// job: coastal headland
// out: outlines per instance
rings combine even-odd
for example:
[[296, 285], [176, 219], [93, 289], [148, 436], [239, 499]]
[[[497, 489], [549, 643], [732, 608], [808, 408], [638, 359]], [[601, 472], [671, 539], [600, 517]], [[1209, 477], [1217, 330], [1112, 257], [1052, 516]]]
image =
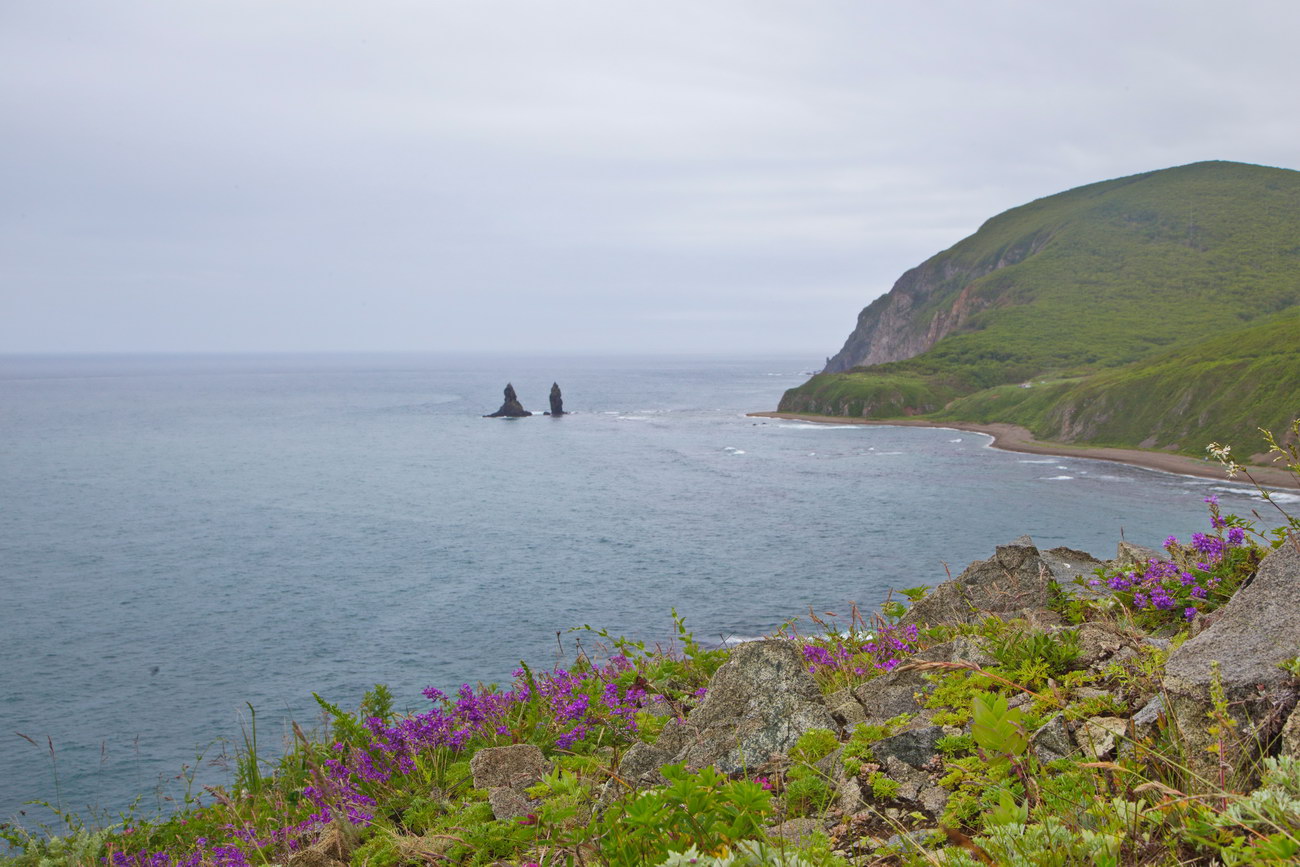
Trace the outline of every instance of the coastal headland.
[[[1226, 479], [1225, 469], [1216, 462], [1184, 455], [1139, 449], [1085, 446], [1036, 440], [1026, 428], [1008, 423], [979, 423], [917, 419], [878, 419], [771, 411], [747, 413], [749, 417], [782, 419], [839, 425], [848, 424], [927, 427], [974, 432], [992, 436], [992, 447], [1008, 451], [1064, 457], [1111, 461], [1170, 473], [1217, 479]], [[1276, 467], [1249, 465], [1244, 467], [1258, 483], [1270, 488], [1300, 489], [1300, 484], [1291, 473]], [[1236, 481], [1248, 481], [1239, 475]]]

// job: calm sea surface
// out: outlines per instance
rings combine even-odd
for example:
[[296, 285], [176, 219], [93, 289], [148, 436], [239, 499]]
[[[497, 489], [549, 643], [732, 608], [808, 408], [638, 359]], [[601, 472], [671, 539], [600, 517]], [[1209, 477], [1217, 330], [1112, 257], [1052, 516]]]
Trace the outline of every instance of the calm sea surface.
[[[1120, 536], [1149, 545], [1205, 527], [1203, 496], [1217, 492], [1231, 511], [1259, 505], [1243, 488], [1094, 461], [1053, 459], [992, 450], [985, 436], [943, 430], [806, 424], [745, 418], [745, 411], [772, 409], [814, 358], [606, 358], [386, 355], [382, 356], [0, 357], [0, 821], [27, 809], [26, 824], [51, 817], [24, 801], [46, 800], [72, 810], [117, 813], [140, 794], [142, 811], [164, 808], [183, 792], [182, 766], [197, 769], [196, 785], [226, 782], [220, 755], [231, 752], [254, 706], [263, 752], [278, 750], [288, 718], [315, 724], [313, 692], [351, 708], [376, 681], [391, 685], [400, 706], [423, 709], [422, 687], [508, 680], [519, 659], [546, 666], [574, 652], [573, 627], [588, 624], [633, 637], [666, 638], [672, 606], [707, 640], [761, 635], [809, 606], [842, 613], [850, 601], [873, 607], [892, 588], [934, 583], [1024, 532], [1045, 547], [1067, 545], [1110, 557]], [[552, 380], [560, 382], [571, 417], [488, 420], [510, 380], [527, 408], [542, 412]]]

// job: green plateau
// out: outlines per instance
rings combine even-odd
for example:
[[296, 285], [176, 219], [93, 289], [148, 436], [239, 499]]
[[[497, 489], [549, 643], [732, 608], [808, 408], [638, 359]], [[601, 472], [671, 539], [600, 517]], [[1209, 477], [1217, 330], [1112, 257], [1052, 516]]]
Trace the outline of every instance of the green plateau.
[[1156, 449], [1200, 456], [1209, 442], [1236, 444], [1246, 453], [1259, 441], [1259, 429], [1285, 431], [1300, 411], [1300, 172], [1215, 160], [1091, 184], [1034, 201], [991, 218], [974, 234], [902, 275], [891, 291], [864, 309], [843, 349], [810, 381], [784, 393], [779, 411], [885, 419], [912, 418], [1021, 425], [1041, 440], [1082, 445]]

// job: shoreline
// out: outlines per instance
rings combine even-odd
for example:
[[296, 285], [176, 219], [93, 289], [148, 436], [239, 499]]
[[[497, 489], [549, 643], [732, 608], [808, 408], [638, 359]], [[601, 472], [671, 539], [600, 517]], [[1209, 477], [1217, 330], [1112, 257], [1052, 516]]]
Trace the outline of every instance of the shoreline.
[[[1109, 447], [1076, 446], [1035, 440], [1026, 428], [1006, 423], [943, 422], [924, 419], [872, 419], [772, 411], [747, 413], [747, 417], [795, 420], [815, 423], [926, 427], [980, 433], [993, 437], [992, 447], [1005, 451], [1061, 457], [1103, 460], [1174, 474], [1245, 484], [1251, 483], [1241, 475], [1230, 480], [1220, 464], [1183, 455], [1136, 449]], [[1292, 490], [1300, 489], [1300, 485], [1290, 473], [1277, 467], [1245, 466], [1259, 484], [1269, 488]]]

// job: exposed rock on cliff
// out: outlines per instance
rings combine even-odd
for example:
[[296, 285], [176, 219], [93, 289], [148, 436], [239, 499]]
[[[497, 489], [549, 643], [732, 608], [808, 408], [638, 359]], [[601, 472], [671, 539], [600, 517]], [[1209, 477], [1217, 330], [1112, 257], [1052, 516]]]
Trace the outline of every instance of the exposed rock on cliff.
[[985, 257], [972, 261], [959, 247], [939, 254], [905, 273], [887, 294], [877, 299], [860, 313], [855, 328], [840, 351], [828, 360], [824, 373], [847, 372], [852, 368], [908, 359], [926, 352], [940, 340], [965, 326], [973, 315], [993, 305], [995, 300], [975, 293], [975, 281], [1001, 269], [1017, 264], [1041, 250], [1051, 238], [1050, 234], [1043, 230], [1013, 242]]

